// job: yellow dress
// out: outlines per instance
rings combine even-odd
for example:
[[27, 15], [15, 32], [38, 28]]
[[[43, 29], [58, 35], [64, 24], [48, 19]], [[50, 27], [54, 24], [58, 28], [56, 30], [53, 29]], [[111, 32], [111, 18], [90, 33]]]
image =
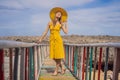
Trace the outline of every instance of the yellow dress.
[[64, 52], [63, 43], [62, 39], [60, 35], [61, 24], [57, 23], [54, 27], [52, 22], [51, 21], [50, 26], [50, 58], [53, 59], [63, 59], [64, 57]]

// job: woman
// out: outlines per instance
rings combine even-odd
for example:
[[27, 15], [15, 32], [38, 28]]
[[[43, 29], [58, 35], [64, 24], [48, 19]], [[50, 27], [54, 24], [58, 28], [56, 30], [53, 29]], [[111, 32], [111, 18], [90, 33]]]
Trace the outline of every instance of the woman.
[[39, 40], [38, 42], [40, 43], [44, 38], [47, 34], [50, 28], [50, 58], [54, 60], [56, 63], [56, 67], [54, 72], [53, 75], [57, 75], [58, 73], [59, 66], [61, 69], [61, 74], [64, 74], [65, 72], [65, 70], [62, 64], [61, 65], [61, 61], [64, 57], [64, 52], [63, 43], [62, 39], [60, 35], [60, 30], [62, 29], [65, 34], [69, 33], [68, 32], [67, 21], [67, 13], [64, 9], [59, 7], [57, 7], [53, 8], [50, 12], [50, 15], [51, 21], [49, 22], [45, 31], [42, 35], [42, 36]]

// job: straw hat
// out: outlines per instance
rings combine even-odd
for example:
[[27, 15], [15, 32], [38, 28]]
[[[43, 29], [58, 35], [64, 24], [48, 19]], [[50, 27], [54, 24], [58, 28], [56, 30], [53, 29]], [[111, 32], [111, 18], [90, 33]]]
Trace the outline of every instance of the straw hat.
[[58, 7], [54, 7], [56, 8], [52, 8], [50, 12], [50, 16], [51, 20], [54, 20], [55, 16], [56, 11], [57, 12], [61, 12], [62, 14], [62, 19], [61, 17], [62, 21], [63, 22], [67, 21], [68, 15], [66, 11], [67, 10], [63, 10], [65, 9]]

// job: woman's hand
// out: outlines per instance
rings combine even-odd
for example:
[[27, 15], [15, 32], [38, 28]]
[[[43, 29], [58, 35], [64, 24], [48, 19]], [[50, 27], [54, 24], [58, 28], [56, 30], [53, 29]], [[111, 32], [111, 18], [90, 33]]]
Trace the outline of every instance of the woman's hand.
[[43, 41], [40, 39], [35, 43], [39, 44]]
[[62, 23], [64, 23], [66, 26], [67, 22], [68, 21], [66, 21]]
[[68, 29], [67, 22], [68, 21], [62, 23], [62, 29], [65, 34], [69, 33], [68, 32]]
[[66, 21], [61, 24], [64, 26], [68, 25], [67, 24], [67, 21]]

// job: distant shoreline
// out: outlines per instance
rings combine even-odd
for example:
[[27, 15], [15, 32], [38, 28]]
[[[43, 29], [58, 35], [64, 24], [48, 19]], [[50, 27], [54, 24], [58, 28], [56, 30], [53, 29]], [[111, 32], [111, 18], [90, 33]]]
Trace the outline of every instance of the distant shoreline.
[[[78, 43], [76, 44], [83, 43], [98, 43], [113, 42], [120, 42], [120, 36], [116, 36], [104, 35], [62, 35], [63, 41], [69, 43]], [[37, 42], [35, 41], [39, 40], [40, 36], [0, 36], [0, 40], [12, 40], [26, 42]], [[47, 36], [43, 41], [43, 43], [49, 43], [49, 36]]]

